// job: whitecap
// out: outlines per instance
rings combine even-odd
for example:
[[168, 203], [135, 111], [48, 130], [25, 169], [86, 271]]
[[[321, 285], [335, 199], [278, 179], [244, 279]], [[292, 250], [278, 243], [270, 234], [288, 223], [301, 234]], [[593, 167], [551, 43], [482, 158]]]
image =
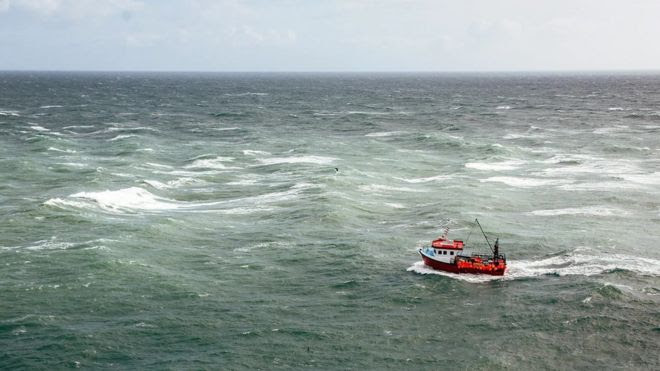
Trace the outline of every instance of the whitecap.
[[44, 109], [59, 108], [63, 108], [63, 106], [61, 105], [44, 105], [39, 107], [40, 109]]
[[610, 107], [609, 106], [608, 111], [621, 111], [628, 110], [621, 107]]
[[395, 177], [394, 179], [400, 180], [405, 182], [414, 184], [419, 183], [424, 183], [438, 181], [446, 181], [454, 178], [454, 176], [452, 175], [439, 175], [435, 176], [420, 178], [401, 178]]
[[346, 111], [346, 114], [351, 115], [390, 115], [391, 113], [392, 112], [388, 112], [368, 111]]
[[660, 172], [653, 172], [655, 173], [639, 174], [625, 174], [621, 175], [622, 178], [628, 181], [635, 183], [647, 185], [660, 185]]
[[114, 126], [116, 127], [112, 127], [102, 130], [102, 132], [106, 133], [111, 132], [132, 131], [147, 131], [158, 132], [159, 130], [155, 128], [142, 126], [140, 127], [130, 127]]
[[255, 179], [242, 179], [244, 180], [240, 180], [229, 182], [226, 184], [229, 185], [248, 186], [257, 184], [257, 180]]
[[97, 192], [81, 192], [70, 195], [68, 199], [54, 198], [45, 202], [46, 205], [58, 207], [91, 208], [99, 207], [105, 211], [116, 212], [143, 210], [161, 210], [176, 209], [187, 206], [175, 201], [159, 197], [139, 187], [131, 187], [114, 191], [109, 190]]
[[48, 150], [50, 151], [66, 153], [77, 153], [77, 151], [70, 149], [64, 149], [64, 150], [53, 147], [49, 147]]
[[21, 115], [17, 112], [19, 111], [7, 110], [0, 110], [0, 116], [9, 116], [18, 117]]
[[600, 128], [593, 130], [594, 135], [595, 134], [608, 134], [620, 132], [629, 130], [629, 126], [625, 125], [617, 125], [610, 127], [606, 127]]
[[121, 134], [123, 135], [118, 135], [113, 138], [107, 140], [110, 141], [114, 141], [131, 138], [133, 137], [137, 137], [136, 135], [130, 134]]
[[296, 157], [285, 157], [273, 158], [259, 159], [260, 162], [266, 165], [281, 164], [288, 163], [292, 164], [299, 163], [310, 163], [317, 164], [321, 165], [330, 164], [336, 160], [336, 158], [319, 156], [298, 156]]
[[466, 163], [465, 167], [479, 170], [488, 171], [500, 171], [513, 170], [518, 168], [526, 162], [519, 160], [512, 160], [508, 161], [504, 161], [495, 163], [484, 163], [474, 162]]
[[544, 169], [542, 173], [546, 175], [553, 175], [576, 174], [582, 173], [593, 174], [609, 174], [617, 176], [622, 174], [639, 173], [639, 167], [635, 162], [628, 160], [606, 160], [584, 155], [580, 156], [575, 155], [571, 156], [558, 156], [550, 159], [549, 162], [556, 161], [577, 160], [585, 162], [583, 163], [575, 165]]
[[61, 128], [63, 129], [67, 129], [88, 128], [93, 128], [96, 126], [92, 125], [71, 125], [73, 126], [68, 126]]
[[169, 165], [162, 164], [150, 162], [146, 162], [145, 165], [147, 165], [153, 167], [159, 168], [172, 169], [173, 167]]
[[501, 105], [496, 107], [497, 110], [510, 110], [512, 107], [508, 105]]
[[645, 189], [641, 185], [623, 181], [604, 181], [602, 182], [590, 182], [571, 184], [567, 184], [558, 186], [557, 188], [568, 191], [603, 191], [628, 190], [636, 190]]
[[238, 96], [236, 97], [245, 96], [266, 96], [270, 94], [263, 92], [245, 92], [243, 93], [226, 93], [223, 95], [228, 96]]
[[221, 214], [234, 215], [243, 215], [256, 213], [263, 212], [269, 212], [275, 209], [272, 207], [267, 207], [260, 206], [256, 207], [237, 207], [235, 208], [218, 210], [217, 212]]
[[165, 189], [179, 188], [183, 186], [202, 182], [200, 180], [188, 177], [184, 177], [169, 181], [165, 183], [155, 180], [143, 180], [144, 183], [152, 187], [160, 190]]
[[586, 206], [588, 207], [574, 208], [551, 209], [541, 210], [535, 210], [527, 213], [531, 215], [544, 216], [578, 215], [601, 216], [622, 216], [628, 214], [626, 211], [619, 209], [602, 206]]
[[365, 134], [366, 137], [386, 137], [401, 134], [405, 132], [399, 131], [392, 131], [390, 132], [377, 132]]
[[31, 124], [30, 128], [36, 131], [43, 132], [48, 132], [51, 130], [36, 124]]
[[492, 177], [485, 179], [481, 179], [480, 182], [498, 182], [506, 184], [513, 187], [524, 188], [544, 186], [551, 185], [559, 185], [573, 182], [573, 180], [565, 179], [546, 179], [534, 178], [512, 177]]
[[159, 181], [153, 180], [144, 180], [143, 182], [148, 185], [154, 188], [159, 189], [165, 189], [170, 187], [166, 184]]
[[225, 157], [219, 156], [212, 158], [202, 158], [195, 160], [190, 164], [185, 166], [184, 168], [191, 169], [217, 169], [221, 170], [234, 169], [240, 169], [240, 167], [236, 167], [226, 166], [223, 162], [233, 162], [235, 158], [231, 157]]
[[28, 245], [7, 247], [1, 247], [5, 250], [18, 250], [22, 249], [34, 251], [49, 250], [65, 250], [73, 248], [96, 249], [100, 248], [101, 245], [106, 242], [115, 242], [116, 240], [102, 238], [98, 239], [80, 242], [72, 242], [58, 241], [56, 237], [45, 240], [41, 240], [32, 242]]
[[252, 156], [267, 155], [271, 155], [271, 153], [269, 152], [257, 150], [242, 150], [243, 154], [247, 156]]
[[599, 158], [587, 155], [567, 154], [557, 154], [546, 160], [539, 161], [542, 163], [552, 164], [571, 163], [580, 163], [584, 161], [596, 161], [600, 160]]
[[397, 187], [385, 185], [377, 184], [373, 184], [369, 185], [363, 185], [359, 187], [359, 189], [368, 192], [380, 192], [384, 191], [389, 192], [423, 192], [425, 191], [417, 190], [412, 188], [404, 187]]

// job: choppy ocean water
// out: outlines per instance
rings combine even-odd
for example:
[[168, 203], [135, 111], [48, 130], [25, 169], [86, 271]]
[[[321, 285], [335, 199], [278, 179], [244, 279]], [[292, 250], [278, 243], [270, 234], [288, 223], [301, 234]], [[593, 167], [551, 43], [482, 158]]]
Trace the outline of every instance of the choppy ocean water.
[[[595, 369], [606, 368], [651, 369], [660, 367], [660, 150], [660, 75], [224, 74], [0, 73], [0, 368], [261, 369]], [[424, 268], [416, 251], [450, 225], [451, 237], [466, 239], [477, 217], [491, 237], [498, 236], [510, 263], [506, 278], [444, 275]], [[485, 243], [472, 233], [469, 243], [474, 250], [487, 251]]]

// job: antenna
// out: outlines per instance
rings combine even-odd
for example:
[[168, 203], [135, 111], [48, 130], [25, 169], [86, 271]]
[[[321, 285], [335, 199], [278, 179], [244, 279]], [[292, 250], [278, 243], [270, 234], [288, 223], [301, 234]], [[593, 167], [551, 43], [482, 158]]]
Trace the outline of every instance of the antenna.
[[446, 219], [443, 224], [444, 224], [443, 231], [443, 235], [442, 233], [441, 238], [446, 239], [448, 239], [447, 238], [449, 231], [449, 227], [450, 219]]
[[450, 227], [446, 226], [445, 225], [443, 233], [441, 237], [444, 239], [448, 239], [447, 238], [449, 232], [449, 228]]

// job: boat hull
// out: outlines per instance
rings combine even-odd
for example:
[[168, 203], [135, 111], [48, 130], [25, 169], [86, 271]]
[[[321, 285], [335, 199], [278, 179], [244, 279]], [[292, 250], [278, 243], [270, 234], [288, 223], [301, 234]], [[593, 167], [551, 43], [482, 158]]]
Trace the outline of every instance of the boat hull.
[[506, 264], [483, 264], [477, 265], [464, 261], [460, 261], [453, 263], [447, 263], [436, 260], [426, 255], [420, 250], [420, 254], [422, 257], [425, 264], [433, 269], [453, 273], [462, 274], [483, 274], [497, 276], [503, 276], [506, 269]]

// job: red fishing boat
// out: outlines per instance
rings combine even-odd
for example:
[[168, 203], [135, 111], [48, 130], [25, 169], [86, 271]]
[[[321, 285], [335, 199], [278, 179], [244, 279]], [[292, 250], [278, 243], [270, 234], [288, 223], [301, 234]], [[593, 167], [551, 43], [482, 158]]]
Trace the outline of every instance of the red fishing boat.
[[499, 253], [499, 239], [496, 240], [492, 247], [478, 221], [479, 220], [475, 220], [493, 253], [492, 255], [476, 254], [467, 255], [464, 252], [465, 243], [460, 240], [451, 240], [447, 239], [449, 229], [445, 228], [443, 235], [437, 239], [433, 240], [430, 247], [425, 247], [419, 250], [425, 264], [433, 269], [455, 273], [485, 274], [499, 276], [503, 276], [506, 269], [506, 259], [505, 255]]

